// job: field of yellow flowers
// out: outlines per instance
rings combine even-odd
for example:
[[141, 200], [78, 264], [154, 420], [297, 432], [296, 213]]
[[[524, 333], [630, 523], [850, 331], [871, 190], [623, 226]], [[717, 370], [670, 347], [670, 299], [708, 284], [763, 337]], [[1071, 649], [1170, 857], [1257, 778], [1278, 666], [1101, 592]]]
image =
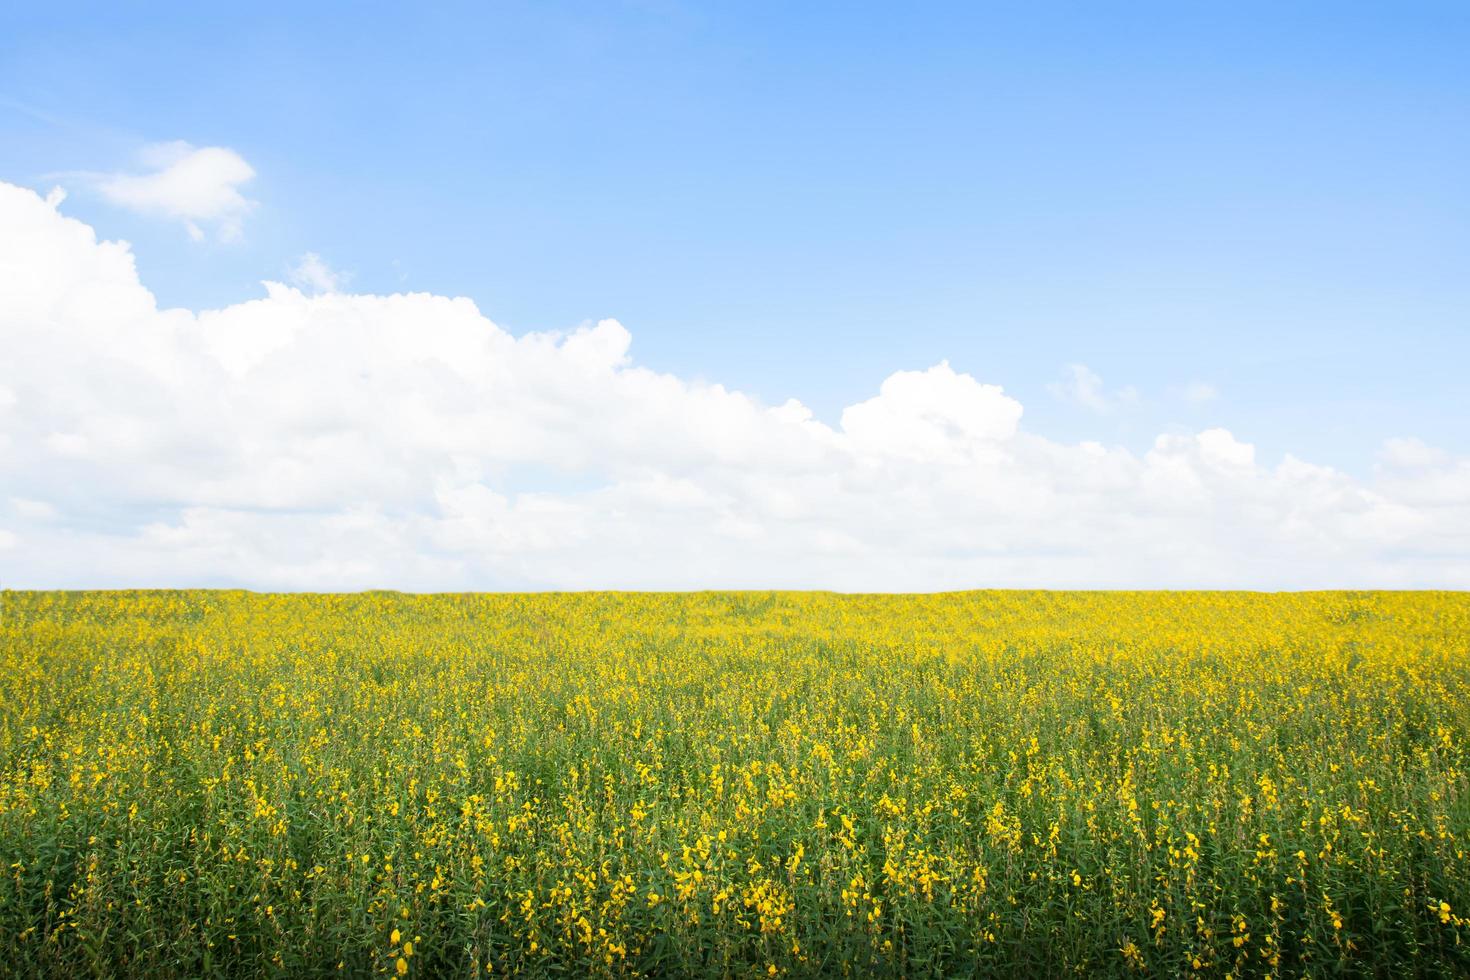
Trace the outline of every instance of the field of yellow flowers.
[[1463, 975], [1470, 970], [1470, 593], [971, 593], [925, 596], [844, 596], [816, 593], [449, 595], [263, 595], [234, 592], [3, 593], [0, 597], [0, 971], [14, 975], [871, 975], [1120, 973]]

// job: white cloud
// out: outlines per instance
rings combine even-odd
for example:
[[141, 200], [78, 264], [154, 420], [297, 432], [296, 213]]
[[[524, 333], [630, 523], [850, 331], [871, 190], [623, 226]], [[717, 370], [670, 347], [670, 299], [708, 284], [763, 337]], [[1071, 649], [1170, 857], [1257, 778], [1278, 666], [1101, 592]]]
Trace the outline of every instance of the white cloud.
[[1448, 454], [1415, 438], [1394, 438], [1386, 441], [1380, 453], [1381, 461], [1388, 466], [1403, 469], [1442, 466], [1450, 461]]
[[466, 300], [422, 294], [369, 296], [268, 284], [262, 297], [214, 311], [161, 310], [139, 281], [128, 245], [104, 241], [31, 191], [0, 184], [0, 482], [8, 583], [25, 586], [238, 584], [275, 588], [796, 587], [895, 590], [1006, 586], [1470, 586], [1470, 462], [1411, 444], [1391, 445], [1370, 481], [1290, 458], [1271, 466], [1228, 430], [1161, 436], [1144, 455], [1094, 442], [1064, 445], [1025, 430], [1017, 400], [946, 363], [894, 374], [828, 426], [795, 400], [771, 408], [740, 392], [652, 371], [636, 363], [628, 330], [609, 319], [562, 334], [509, 335]]
[[1080, 406], [1098, 414], [1106, 414], [1120, 408], [1136, 405], [1140, 400], [1137, 390], [1130, 386], [1112, 391], [1106, 390], [1102, 378], [1084, 364], [1071, 364], [1066, 367], [1064, 379], [1060, 382], [1049, 385], [1048, 390], [1057, 398]]
[[1215, 386], [1209, 383], [1200, 381], [1193, 381], [1177, 389], [1177, 395], [1184, 400], [1193, 404], [1202, 404], [1216, 400], [1219, 396], [1219, 391]]
[[30, 500], [22, 498], [11, 498], [11, 508], [20, 516], [32, 520], [48, 520], [56, 515], [56, 509], [50, 504], [43, 501]]
[[350, 280], [351, 276], [333, 269], [315, 252], [305, 252], [288, 270], [288, 278], [293, 285], [312, 293], [332, 293], [341, 291]]
[[953, 462], [971, 458], [975, 453], [1014, 434], [1023, 411], [1020, 403], [1004, 395], [999, 386], [977, 384], [969, 375], [955, 373], [946, 361], [926, 371], [899, 371], [883, 382], [877, 397], [844, 409], [840, 425], [848, 443], [857, 451], [878, 457], [889, 456], [927, 462]]
[[151, 172], [139, 174], [118, 173], [92, 176], [96, 188], [110, 202], [136, 212], [182, 221], [191, 237], [198, 242], [206, 237], [206, 228], [212, 228], [219, 241], [231, 242], [241, 237], [244, 218], [256, 204], [242, 195], [238, 187], [254, 179], [255, 171], [236, 151], [221, 147], [195, 147], [186, 142], [178, 141], [145, 147], [141, 161]]

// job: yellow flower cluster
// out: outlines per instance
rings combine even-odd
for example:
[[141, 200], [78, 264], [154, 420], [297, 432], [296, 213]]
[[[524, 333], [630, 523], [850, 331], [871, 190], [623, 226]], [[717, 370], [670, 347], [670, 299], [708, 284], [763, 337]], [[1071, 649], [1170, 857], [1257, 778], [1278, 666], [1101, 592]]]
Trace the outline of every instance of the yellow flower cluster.
[[923, 975], [965, 973], [1458, 974], [1470, 969], [1470, 672], [1470, 596], [1454, 593], [968, 593], [922, 596], [844, 596], [816, 593], [456, 595], [258, 595], [235, 592], [8, 593], [0, 594], [0, 936], [8, 971], [58, 975], [497, 975]]

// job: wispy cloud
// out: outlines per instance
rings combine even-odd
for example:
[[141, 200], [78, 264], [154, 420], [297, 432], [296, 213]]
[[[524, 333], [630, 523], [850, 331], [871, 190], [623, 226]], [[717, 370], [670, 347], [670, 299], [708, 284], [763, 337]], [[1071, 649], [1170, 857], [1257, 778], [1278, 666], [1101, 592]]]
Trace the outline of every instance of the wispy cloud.
[[1220, 394], [1218, 388], [1210, 383], [1196, 380], [1178, 387], [1175, 391], [1178, 397], [1189, 403], [1198, 405], [1217, 400]]
[[79, 175], [111, 203], [137, 213], [158, 216], [182, 222], [191, 238], [203, 242], [211, 231], [217, 240], [229, 243], [242, 237], [244, 219], [257, 203], [245, 197], [239, 188], [257, 176], [253, 167], [236, 151], [223, 147], [196, 147], [182, 140], [146, 146], [139, 157], [144, 173], [91, 173]]
[[288, 279], [292, 284], [312, 293], [336, 293], [347, 285], [351, 278], [351, 274], [334, 269], [315, 252], [305, 252], [287, 271]]
[[1048, 389], [1055, 397], [1099, 414], [1107, 414], [1120, 409], [1138, 404], [1140, 400], [1137, 390], [1131, 386], [1110, 390], [1106, 388], [1100, 375], [1083, 364], [1075, 363], [1066, 366], [1063, 380], [1049, 385]]

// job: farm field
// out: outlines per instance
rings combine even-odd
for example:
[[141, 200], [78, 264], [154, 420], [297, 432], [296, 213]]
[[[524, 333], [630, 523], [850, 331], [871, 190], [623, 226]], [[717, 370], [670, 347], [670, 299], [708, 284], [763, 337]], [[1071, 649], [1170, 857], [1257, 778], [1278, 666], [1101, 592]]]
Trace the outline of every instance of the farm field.
[[918, 596], [769, 593], [446, 595], [281, 595], [203, 592], [3, 593], [0, 657], [0, 972], [15, 975], [906, 975], [1466, 975], [1470, 961], [1470, 593], [1150, 593], [982, 592]]

